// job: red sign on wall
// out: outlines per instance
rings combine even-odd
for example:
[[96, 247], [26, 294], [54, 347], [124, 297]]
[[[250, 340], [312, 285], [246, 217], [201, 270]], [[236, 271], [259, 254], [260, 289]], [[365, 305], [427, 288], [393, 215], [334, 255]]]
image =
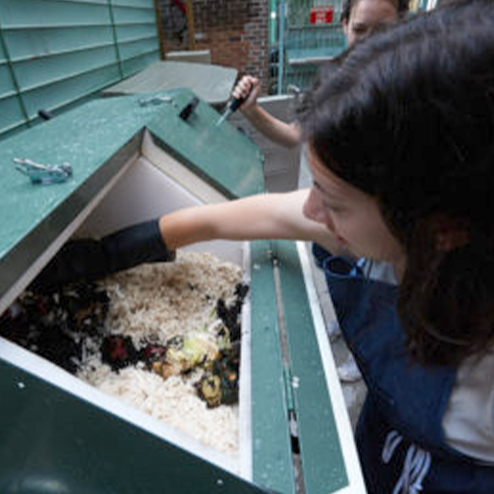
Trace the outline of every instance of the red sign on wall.
[[325, 24], [333, 22], [333, 15], [334, 9], [332, 5], [325, 6], [312, 7], [310, 10], [310, 24]]

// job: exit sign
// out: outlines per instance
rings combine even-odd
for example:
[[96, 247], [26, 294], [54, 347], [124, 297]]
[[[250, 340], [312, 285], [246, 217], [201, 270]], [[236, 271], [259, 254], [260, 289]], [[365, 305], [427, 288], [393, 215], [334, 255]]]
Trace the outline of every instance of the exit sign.
[[310, 10], [310, 24], [327, 24], [333, 22], [333, 15], [334, 9], [332, 5], [325, 6], [312, 7]]

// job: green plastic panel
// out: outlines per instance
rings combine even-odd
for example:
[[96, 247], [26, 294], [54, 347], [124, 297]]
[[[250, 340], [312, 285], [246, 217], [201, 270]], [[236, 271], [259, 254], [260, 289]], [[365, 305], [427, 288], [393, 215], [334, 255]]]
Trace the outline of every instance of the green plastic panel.
[[0, 393], [2, 397], [2, 419], [0, 423], [0, 493], [5, 494], [61, 494], [66, 493], [89, 494], [146, 494], [159, 493], [182, 494], [253, 494], [265, 492], [259, 488], [135, 426], [43, 381], [39, 378], [0, 360]]
[[122, 61], [123, 64], [130, 59], [143, 55], [152, 54], [155, 50], [155, 38], [149, 38], [147, 39], [143, 39], [131, 41], [121, 42], [119, 50]]
[[[154, 0], [7, 0], [0, 2], [0, 123], [0, 137], [27, 125], [31, 126], [39, 121], [37, 113], [41, 109], [58, 112], [64, 111], [77, 102], [99, 93], [104, 88], [118, 82], [160, 59]], [[17, 104], [12, 104], [12, 97], [18, 100]]]
[[[13, 82], [11, 72], [8, 66], [4, 64], [5, 65], [0, 65], [0, 92], [5, 95], [13, 94], [15, 91], [15, 86]], [[2, 60], [0, 60], [0, 63], [2, 63]]]
[[96, 19], [101, 23], [108, 21], [109, 15], [107, 2], [103, 1], [99, 2], [56, 0], [14, 0], [2, 2], [2, 24], [6, 27], [34, 27], [38, 26], [49, 27], [58, 25], [62, 26], [72, 22], [77, 19], [78, 23], [83, 24], [93, 24]]
[[153, 63], [156, 62], [157, 58], [155, 53], [150, 53], [146, 54], [142, 54], [138, 56], [131, 58], [126, 59], [121, 61], [121, 67], [122, 73], [124, 78], [131, 76], [136, 73], [144, 69]]
[[83, 72], [73, 78], [58, 81], [56, 84], [42, 85], [23, 94], [23, 102], [29, 114], [34, 115], [41, 108], [51, 110], [60, 106], [66, 106], [93, 92], [95, 88], [101, 87], [102, 84], [106, 84], [109, 76], [118, 77], [118, 67], [114, 65], [110, 67], [101, 68], [88, 72]]
[[75, 29], [69, 27], [65, 28], [59, 27], [55, 29], [44, 28], [41, 26], [34, 26], [29, 28], [29, 30], [19, 29], [8, 31], [8, 36], [10, 56], [15, 60], [26, 60], [34, 56], [42, 56], [51, 53], [75, 52], [87, 49], [106, 46], [113, 46], [113, 33], [110, 25], [106, 25], [100, 22], [99, 24], [87, 25], [81, 24]]
[[80, 52], [74, 58], [74, 54], [69, 52], [51, 55], [49, 58], [41, 58], [34, 60], [29, 60], [19, 61], [16, 65], [16, 76], [19, 84], [28, 91], [41, 86], [46, 86], [69, 79], [76, 78], [78, 75], [94, 71], [103, 66], [108, 66], [115, 63], [115, 55], [114, 48], [110, 45], [93, 48], [89, 48]]
[[[0, 184], [0, 222], [2, 233], [0, 240], [0, 297], [71, 221], [121, 167], [128, 154], [139, 150], [141, 132], [147, 126], [166, 150], [229, 197], [239, 197], [264, 191], [262, 156], [257, 147], [244, 135], [228, 124], [219, 129], [214, 126], [220, 114], [202, 101], [187, 123], [177, 116], [194, 95], [188, 90], [177, 90], [165, 94], [173, 99], [174, 103], [141, 107], [138, 96], [98, 99], [3, 141], [0, 145], [3, 169]], [[32, 185], [26, 176], [15, 170], [13, 158], [26, 158], [45, 164], [69, 162], [75, 174], [67, 183], [48, 186]], [[132, 143], [130, 151], [125, 146]]]
[[155, 14], [154, 10], [147, 8], [150, 5], [135, 0], [132, 2], [126, 2], [113, 1], [111, 2], [114, 18], [117, 24], [147, 24], [152, 25], [155, 21]]
[[284, 381], [277, 308], [276, 303], [274, 278], [270, 243], [266, 241], [251, 242], [251, 274], [252, 330], [251, 338], [252, 356], [252, 373], [251, 388], [252, 398], [253, 460], [253, 478], [257, 483], [284, 494], [294, 494], [295, 487], [291, 445], [288, 422], [287, 400]]
[[187, 122], [179, 118], [179, 112], [195, 97], [191, 91], [181, 90], [166, 94], [174, 94], [174, 105], [164, 103], [162, 113], [151, 121], [147, 127], [164, 148], [183, 162], [187, 163], [194, 172], [209, 182], [230, 198], [235, 198], [264, 192], [263, 156], [258, 147], [244, 134], [227, 122], [217, 128], [216, 124], [220, 114], [201, 100]]
[[305, 286], [296, 244], [288, 241], [275, 241], [273, 245], [273, 250], [279, 264], [280, 281], [287, 335], [288, 350], [292, 376], [297, 378], [298, 385], [293, 388], [304, 479], [306, 494], [326, 494], [334, 492], [349, 484], [338, 433], [320, 355]]
[[6, 97], [0, 101], [0, 127], [7, 129], [12, 125], [12, 118], [19, 122], [23, 121], [23, 113], [20, 104], [19, 100], [15, 96]]

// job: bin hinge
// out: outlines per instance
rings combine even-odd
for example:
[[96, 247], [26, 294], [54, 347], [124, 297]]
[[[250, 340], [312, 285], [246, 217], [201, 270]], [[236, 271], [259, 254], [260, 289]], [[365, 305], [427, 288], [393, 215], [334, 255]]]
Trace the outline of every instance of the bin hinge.
[[292, 451], [297, 454], [300, 452], [299, 445], [298, 433], [297, 418], [295, 406], [295, 402], [293, 389], [296, 384], [296, 379], [292, 375], [289, 366], [285, 364], [284, 367], [283, 373], [286, 395], [286, 401], [288, 416], [288, 425], [291, 439]]

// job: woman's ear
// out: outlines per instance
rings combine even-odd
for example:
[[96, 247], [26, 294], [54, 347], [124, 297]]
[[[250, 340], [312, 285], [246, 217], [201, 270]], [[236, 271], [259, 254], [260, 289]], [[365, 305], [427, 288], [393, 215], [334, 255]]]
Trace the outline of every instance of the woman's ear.
[[464, 220], [451, 218], [451, 217], [443, 213], [439, 213], [433, 216], [434, 239], [436, 252], [442, 252], [447, 253], [464, 246], [470, 242], [470, 230], [468, 222]]

